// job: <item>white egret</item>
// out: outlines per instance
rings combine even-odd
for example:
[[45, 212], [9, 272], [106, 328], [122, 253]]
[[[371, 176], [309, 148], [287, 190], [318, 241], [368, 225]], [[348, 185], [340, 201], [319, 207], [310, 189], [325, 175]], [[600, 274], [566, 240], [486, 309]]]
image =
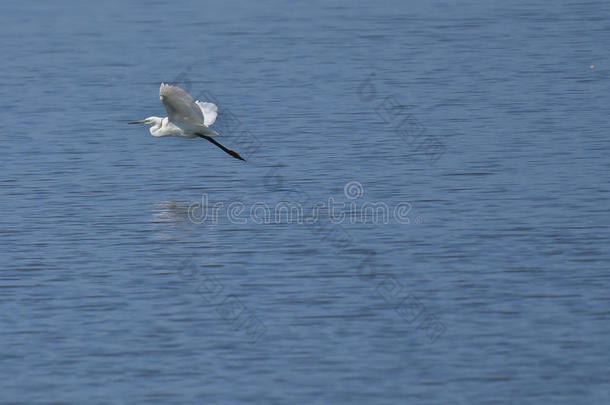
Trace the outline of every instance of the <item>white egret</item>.
[[176, 86], [161, 83], [159, 93], [160, 99], [164, 105], [168, 116], [163, 118], [154, 116], [149, 117], [143, 120], [129, 122], [129, 124], [144, 124], [151, 125], [149, 130], [152, 136], [156, 137], [175, 136], [185, 138], [191, 138], [200, 137], [207, 140], [235, 158], [245, 161], [238, 153], [225, 147], [212, 138], [212, 136], [220, 136], [217, 132], [209, 128], [215, 121], [217, 116], [217, 107], [215, 104], [208, 102], [195, 101], [192, 96], [182, 89]]

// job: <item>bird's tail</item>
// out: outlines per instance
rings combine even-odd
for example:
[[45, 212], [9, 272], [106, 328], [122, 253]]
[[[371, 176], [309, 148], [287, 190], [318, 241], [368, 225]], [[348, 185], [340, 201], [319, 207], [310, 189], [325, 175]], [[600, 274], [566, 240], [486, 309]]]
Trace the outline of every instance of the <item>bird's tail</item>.
[[202, 125], [200, 130], [198, 132], [206, 135], [215, 136], [219, 136], [221, 135], [217, 132], [207, 127]]

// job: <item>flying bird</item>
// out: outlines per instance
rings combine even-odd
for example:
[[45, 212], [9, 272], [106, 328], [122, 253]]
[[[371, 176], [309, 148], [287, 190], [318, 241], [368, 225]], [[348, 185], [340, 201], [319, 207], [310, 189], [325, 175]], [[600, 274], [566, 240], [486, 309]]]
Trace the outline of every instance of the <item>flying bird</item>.
[[164, 105], [168, 116], [163, 118], [154, 116], [149, 117], [143, 120], [129, 122], [129, 124], [144, 124], [151, 125], [149, 130], [152, 136], [157, 137], [174, 136], [188, 139], [193, 138], [200, 137], [212, 143], [233, 157], [240, 160], [245, 161], [238, 153], [225, 147], [211, 137], [220, 135], [217, 132], [209, 128], [215, 121], [217, 116], [217, 107], [215, 104], [208, 102], [195, 101], [191, 95], [179, 87], [163, 83], [161, 83], [159, 93], [160, 100]]

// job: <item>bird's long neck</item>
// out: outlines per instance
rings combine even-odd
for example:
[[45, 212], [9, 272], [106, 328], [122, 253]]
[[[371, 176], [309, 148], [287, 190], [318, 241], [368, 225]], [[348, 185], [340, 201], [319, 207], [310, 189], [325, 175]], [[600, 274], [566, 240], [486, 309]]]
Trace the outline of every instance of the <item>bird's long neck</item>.
[[152, 136], [158, 137], [161, 136], [160, 131], [163, 125], [164, 118], [156, 117], [149, 117], [149, 119], [153, 121], [153, 123], [150, 128], [149, 130]]

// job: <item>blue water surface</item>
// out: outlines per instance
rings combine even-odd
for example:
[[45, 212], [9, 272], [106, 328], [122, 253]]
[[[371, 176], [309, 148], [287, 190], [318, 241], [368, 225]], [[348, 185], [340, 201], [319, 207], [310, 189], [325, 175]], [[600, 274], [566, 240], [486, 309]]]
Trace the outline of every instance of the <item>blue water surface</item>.
[[[605, 1], [431, 1], [185, 2], [101, 1], [3, 1], [0, 13], [0, 339], [0, 403], [400, 404], [610, 404], [610, 275], [610, 137], [610, 3]], [[125, 123], [166, 112], [157, 95], [160, 81], [178, 84], [196, 97], [219, 104], [218, 139], [247, 158], [247, 164], [234, 159], [202, 139], [152, 138], [145, 127]]]

